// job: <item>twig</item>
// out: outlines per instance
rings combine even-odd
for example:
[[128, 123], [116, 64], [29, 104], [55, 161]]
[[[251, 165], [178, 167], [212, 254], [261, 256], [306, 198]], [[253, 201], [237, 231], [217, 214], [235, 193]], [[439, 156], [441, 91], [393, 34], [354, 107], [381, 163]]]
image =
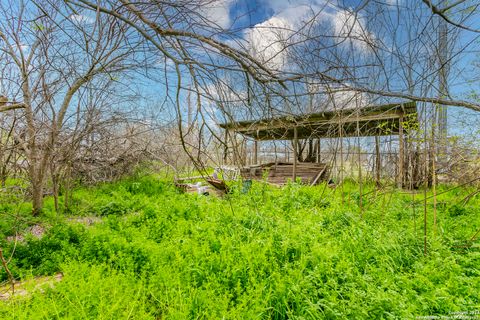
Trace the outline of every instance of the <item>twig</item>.
[[8, 267], [7, 262], [4, 257], [3, 254], [3, 250], [4, 249], [0, 248], [0, 259], [5, 270], [8, 276], [9, 280], [12, 290], [12, 296], [15, 292], [14, 279], [12, 274]]
[[480, 228], [470, 239], [469, 241], [472, 242], [474, 241], [476, 237], [480, 234]]
[[466, 196], [461, 202], [464, 207], [472, 197], [473, 198], [476, 195], [480, 193], [480, 190], [477, 190], [473, 192]]

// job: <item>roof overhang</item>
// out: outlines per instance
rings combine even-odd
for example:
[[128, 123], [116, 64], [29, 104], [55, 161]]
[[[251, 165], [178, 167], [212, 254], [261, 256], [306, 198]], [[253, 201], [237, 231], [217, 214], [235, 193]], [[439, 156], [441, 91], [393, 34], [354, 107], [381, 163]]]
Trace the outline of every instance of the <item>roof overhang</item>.
[[408, 127], [412, 127], [412, 122], [419, 123], [416, 114], [417, 110], [415, 102], [408, 102], [404, 103], [394, 103], [390, 104], [369, 106], [358, 109], [352, 109], [337, 111], [329, 111], [318, 113], [313, 113], [302, 115], [273, 117], [275, 118], [247, 121], [242, 121], [220, 124], [221, 128], [230, 130], [256, 140], [293, 140], [296, 128], [298, 139], [315, 138], [340, 137], [365, 136], [374, 136], [397, 135], [400, 131], [400, 121], [408, 119], [409, 123]]

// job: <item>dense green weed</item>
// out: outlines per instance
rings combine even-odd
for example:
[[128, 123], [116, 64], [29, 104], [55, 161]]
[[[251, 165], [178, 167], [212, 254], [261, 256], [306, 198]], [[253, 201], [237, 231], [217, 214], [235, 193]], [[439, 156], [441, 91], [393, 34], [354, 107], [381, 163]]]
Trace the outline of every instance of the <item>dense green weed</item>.
[[[465, 240], [480, 228], [479, 199], [472, 199], [466, 206], [459, 206], [447, 192], [437, 200], [448, 204], [443, 208], [438, 207], [438, 227], [433, 237], [431, 203], [428, 208], [428, 255], [423, 254], [423, 209], [418, 205], [421, 196], [397, 193], [390, 195], [377, 193], [372, 186], [366, 186], [362, 195], [354, 184], [348, 183], [334, 190], [324, 186], [304, 187], [291, 183], [281, 190], [256, 182], [246, 191], [241, 183], [232, 185], [232, 192], [223, 198], [180, 193], [168, 182], [150, 176], [79, 190], [75, 194], [75, 213], [102, 217], [100, 222], [87, 226], [58, 217], [47, 219], [52, 226], [41, 239], [30, 237], [16, 247], [10, 267], [17, 278], [63, 272], [64, 280], [45, 292], [0, 303], [0, 314], [5, 318], [30, 319], [34, 318], [143, 319], [338, 319], [407, 318], [426, 315], [446, 315], [478, 306], [480, 253], [473, 247], [459, 251], [452, 249], [452, 243]], [[7, 254], [13, 252], [13, 243], [3, 243]]]

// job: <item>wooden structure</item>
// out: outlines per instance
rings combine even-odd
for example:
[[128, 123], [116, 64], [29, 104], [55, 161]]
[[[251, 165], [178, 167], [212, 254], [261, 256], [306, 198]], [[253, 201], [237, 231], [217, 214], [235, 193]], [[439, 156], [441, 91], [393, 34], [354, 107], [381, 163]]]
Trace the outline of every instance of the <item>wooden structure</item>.
[[[400, 185], [404, 183], [406, 174], [405, 165], [406, 154], [405, 150], [407, 129], [414, 127], [418, 124], [416, 102], [401, 102], [381, 105], [366, 106], [361, 108], [334, 110], [328, 109], [322, 112], [312, 113], [301, 115], [289, 115], [257, 120], [229, 122], [220, 125], [225, 131], [225, 138], [232, 134], [239, 134], [254, 141], [254, 162], [258, 165], [258, 145], [260, 141], [277, 140], [291, 140], [294, 146], [298, 145], [298, 139], [345, 138], [349, 137], [384, 136], [399, 135], [398, 156], [398, 181]], [[253, 166], [242, 171], [244, 177], [258, 177], [260, 173], [268, 168], [277, 172], [278, 168], [283, 172], [285, 177], [280, 179], [277, 175], [269, 173], [269, 179], [284, 181], [286, 175], [295, 180], [297, 176], [310, 181], [314, 170], [318, 174], [320, 167], [315, 168], [316, 163], [299, 163], [297, 147], [293, 147], [293, 163], [289, 164], [259, 166]], [[379, 141], [377, 137], [376, 142], [376, 151], [377, 157], [375, 165], [379, 171], [380, 166]], [[315, 169], [310, 172], [304, 172], [307, 167]], [[252, 175], [247, 172], [259, 169]], [[223, 158], [226, 159], [227, 147]]]
[[[265, 164], [257, 165], [241, 168], [240, 173], [244, 179], [250, 179], [261, 180], [265, 178], [270, 183], [278, 185], [282, 185], [286, 184], [288, 180], [292, 178], [294, 169], [292, 163], [278, 163], [272, 162]], [[321, 181], [325, 180], [328, 176], [328, 168], [327, 164], [317, 163], [307, 163], [301, 162], [296, 164], [295, 169], [296, 179], [299, 179], [302, 183], [307, 184], [314, 185]]]
[[221, 194], [226, 194], [230, 192], [230, 191], [224, 180], [220, 179], [210, 176], [191, 176], [193, 177], [174, 178], [174, 183], [177, 189], [181, 190], [182, 192], [193, 193], [199, 193], [203, 194], [213, 190], [199, 183], [187, 183], [189, 182], [193, 182], [201, 180], [206, 182], [218, 192]]

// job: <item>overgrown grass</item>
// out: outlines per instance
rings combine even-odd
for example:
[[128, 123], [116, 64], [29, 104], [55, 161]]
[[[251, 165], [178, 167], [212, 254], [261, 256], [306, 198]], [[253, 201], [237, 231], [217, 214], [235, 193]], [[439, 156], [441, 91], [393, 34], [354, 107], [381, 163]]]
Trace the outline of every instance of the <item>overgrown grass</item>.
[[[39, 240], [31, 236], [17, 245], [10, 268], [18, 278], [64, 272], [64, 280], [44, 292], [34, 291], [32, 295], [0, 303], [0, 317], [7, 319], [61, 319], [65, 318], [112, 319], [347, 319], [406, 318], [431, 315], [450, 315], [454, 312], [480, 309], [480, 254], [476, 247], [452, 247], [470, 238], [480, 227], [480, 196], [473, 196], [465, 206], [461, 200], [472, 190], [456, 189], [437, 196], [437, 233], [433, 234], [433, 199], [428, 198], [428, 255], [423, 254], [423, 195], [373, 192], [373, 186], [367, 186], [361, 196], [356, 185], [348, 183], [334, 190], [325, 186], [307, 187], [291, 184], [280, 190], [256, 182], [245, 195], [240, 184], [233, 186], [233, 193], [224, 198], [179, 193], [170, 183], [151, 176], [75, 191], [72, 216], [101, 216], [101, 223], [85, 226], [62, 215], [54, 215], [47, 201], [47, 213], [39, 220], [27, 220], [26, 224], [42, 223], [48, 226], [45, 236]], [[8, 256], [12, 251], [13, 245], [2, 237], [1, 244]], [[1, 232], [6, 236], [12, 221], [1, 224]], [[0, 276], [7, 279], [3, 269]]]

